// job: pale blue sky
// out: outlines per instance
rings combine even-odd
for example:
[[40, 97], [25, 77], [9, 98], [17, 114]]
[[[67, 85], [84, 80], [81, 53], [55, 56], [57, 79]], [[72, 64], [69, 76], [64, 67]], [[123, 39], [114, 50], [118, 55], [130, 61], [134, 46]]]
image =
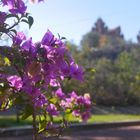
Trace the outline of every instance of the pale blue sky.
[[131, 39], [136, 42], [136, 36], [138, 32], [140, 29], [140, 0], [47, 0], [45, 1], [47, 2], [28, 6], [28, 10], [32, 15], [33, 16], [35, 21], [33, 26], [30, 32], [30, 34], [33, 38], [33, 40], [38, 41], [41, 39], [45, 32], [49, 29], [55, 34], [59, 33], [61, 36], [65, 36], [68, 40], [73, 40], [78, 45], [83, 35], [89, 31], [94, 24], [97, 19], [97, 18], [101, 17], [106, 23], [110, 28], [113, 28], [119, 25], [120, 25], [125, 36], [127, 40]]

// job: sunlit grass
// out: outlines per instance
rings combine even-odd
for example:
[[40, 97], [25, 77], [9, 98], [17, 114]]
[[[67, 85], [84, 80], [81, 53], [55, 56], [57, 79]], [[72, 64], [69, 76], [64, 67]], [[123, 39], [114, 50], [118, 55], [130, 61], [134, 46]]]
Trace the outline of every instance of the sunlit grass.
[[32, 118], [28, 118], [27, 120], [21, 120], [18, 122], [17, 123], [16, 116], [14, 115], [10, 116], [12, 115], [8, 116], [10, 115], [6, 116], [0, 116], [0, 127], [14, 126], [18, 126], [27, 125], [31, 125], [32, 122]]
[[92, 117], [87, 121], [90, 123], [95, 123], [110, 122], [116, 122], [125, 121], [129, 121], [140, 120], [140, 115], [133, 115], [129, 114], [131, 115], [127, 114], [128, 115], [124, 114], [110, 114], [106, 115], [92, 115]]
[[[122, 114], [108, 114], [106, 115], [92, 115], [90, 119], [89, 118], [88, 123], [102, 123], [113, 122], [128, 121], [136, 121], [140, 120], [140, 115], [128, 115], [124, 114], [126, 115]], [[28, 119], [24, 120], [20, 120], [20, 122], [16, 122], [16, 116], [0, 116], [0, 127], [16, 126], [31, 125], [32, 123], [32, 119], [30, 116]], [[73, 123], [79, 122], [78, 119], [71, 116], [70, 118], [69, 116], [69, 121]], [[59, 123], [61, 119], [60, 117], [55, 117], [54, 119], [56, 123]]]

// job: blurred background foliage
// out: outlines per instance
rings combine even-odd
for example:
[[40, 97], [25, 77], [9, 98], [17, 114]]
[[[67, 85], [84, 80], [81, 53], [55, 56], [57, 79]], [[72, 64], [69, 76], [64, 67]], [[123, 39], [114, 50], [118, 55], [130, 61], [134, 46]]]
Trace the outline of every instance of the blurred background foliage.
[[[64, 89], [66, 92], [70, 92], [74, 89], [77, 93], [81, 94], [86, 93], [90, 93], [91, 96], [94, 103], [98, 105], [111, 106], [121, 106], [140, 105], [140, 32], [137, 36], [137, 42], [133, 42], [125, 39], [121, 31], [121, 27], [119, 26], [113, 29], [109, 29], [108, 27], [100, 17], [95, 24], [88, 33], [87, 33], [82, 37], [81, 42], [79, 46], [70, 41], [66, 42], [68, 48], [72, 54], [78, 64], [84, 68], [84, 81], [82, 82], [77, 81], [73, 80], [65, 80], [63, 84]], [[7, 58], [0, 55], [0, 72], [4, 72], [9, 71], [13, 74], [15, 73], [11, 67]], [[2, 88], [0, 84], [0, 90]]]
[[79, 93], [90, 93], [93, 101], [95, 103], [98, 105], [115, 106], [121, 106], [140, 105], [140, 40], [139, 33], [137, 37], [138, 41], [136, 42], [132, 42], [125, 39], [121, 31], [121, 27], [117, 27], [113, 29], [108, 29], [103, 20], [99, 18], [92, 29], [82, 37], [81, 43], [80, 47], [71, 42], [67, 42], [68, 49], [69, 49], [76, 60], [78, 64], [82, 65], [84, 67], [85, 75], [85, 79], [83, 83], [77, 82], [78, 81], [69, 80], [65, 81], [64, 86], [66, 91], [70, 91], [73, 89]]

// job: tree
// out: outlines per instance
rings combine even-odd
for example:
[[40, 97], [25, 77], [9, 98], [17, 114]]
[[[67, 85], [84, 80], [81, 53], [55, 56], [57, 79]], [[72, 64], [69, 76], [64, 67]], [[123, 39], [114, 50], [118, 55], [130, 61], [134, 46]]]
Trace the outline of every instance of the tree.
[[[67, 81], [66, 84], [68, 88], [65, 90], [69, 91], [74, 88], [74, 89], [80, 93], [82, 93], [82, 91], [90, 93], [97, 105], [130, 105], [139, 105], [140, 101], [139, 86], [139, 76], [140, 64], [139, 60], [140, 54], [140, 47], [132, 43], [131, 46], [126, 43], [124, 47], [116, 47], [114, 46], [110, 48], [106, 48], [98, 50], [95, 51], [95, 50], [89, 47], [85, 46], [78, 51], [74, 48], [73, 55], [76, 59], [78, 63], [84, 66], [85, 76], [85, 80], [83, 84], [80, 84], [80, 88], [77, 87], [77, 82], [71, 81]], [[93, 68], [95, 69], [93, 73], [88, 71], [89, 72], [85, 71], [89, 68]]]
[[89, 32], [85, 35], [84, 35], [82, 40], [81, 41], [81, 46], [86, 46], [90, 48], [93, 48], [91, 47], [96, 48], [99, 46], [99, 42], [100, 36], [97, 32], [91, 32], [93, 31]]

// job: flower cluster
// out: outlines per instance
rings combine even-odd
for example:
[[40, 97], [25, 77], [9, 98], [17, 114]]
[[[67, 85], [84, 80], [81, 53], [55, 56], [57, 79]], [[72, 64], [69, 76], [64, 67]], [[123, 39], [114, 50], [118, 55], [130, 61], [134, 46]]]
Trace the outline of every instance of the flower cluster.
[[[27, 6], [26, 6], [24, 1], [22, 0], [1, 0], [1, 1], [3, 5], [4, 6], [8, 6], [9, 12], [13, 14], [24, 14], [26, 12]], [[44, 0], [42, 0], [37, 0], [37, 2], [40, 2]], [[35, 2], [35, 0], [31, 0], [31, 2]]]
[[0, 25], [1, 25], [5, 22], [7, 14], [4, 12], [0, 12]]
[[84, 121], [87, 121], [89, 119], [90, 115], [91, 102], [89, 94], [84, 94], [84, 96], [79, 95], [79, 97], [74, 91], [68, 95], [70, 96], [66, 98], [64, 98], [61, 102], [61, 106], [62, 106], [64, 110], [70, 109], [71, 110], [73, 115], [77, 117], [82, 117], [80, 118]]
[[[54, 116], [62, 115], [62, 113], [64, 118], [68, 111], [73, 115], [77, 117], [81, 117], [82, 120], [85, 121], [90, 117], [91, 102], [89, 94], [85, 94], [84, 96], [78, 95], [73, 91], [73, 92], [69, 94], [65, 94], [62, 89], [62, 83], [64, 79], [72, 79], [83, 81], [83, 71], [82, 67], [78, 66], [69, 52], [66, 46], [65, 42], [63, 42], [63, 38], [56, 38], [50, 30], [48, 30], [40, 41], [36, 43], [32, 42], [32, 38], [27, 38], [23, 32], [17, 32], [11, 35], [12, 41], [12, 47], [10, 47], [12, 51], [6, 53], [6, 60], [10, 61], [11, 68], [14, 68], [13, 73], [15, 74], [9, 73], [0, 73], [1, 82], [3, 86], [2, 88], [9, 88], [5, 90], [7, 90], [10, 94], [5, 96], [5, 100], [9, 95], [9, 100], [12, 100], [12, 103], [16, 102], [16, 98], [22, 98], [22, 101], [26, 101], [25, 105], [29, 105], [33, 110], [29, 112], [36, 111], [36, 115], [43, 116], [45, 120], [48, 115], [50, 118], [49, 122], [47, 119], [46, 127], [48, 124], [52, 124]], [[30, 24], [32, 24], [32, 17], [28, 16], [28, 14], [25, 14], [27, 8], [23, 0], [1, 0], [2, 4], [9, 7], [9, 12], [11, 13], [9, 17], [14, 14], [17, 19], [17, 23], [7, 29], [7, 24], [4, 23], [9, 14], [10, 13], [0, 12], [0, 27], [4, 25], [5, 34], [13, 30], [13, 29], [18, 23], [23, 21], [22, 16]], [[31, 0], [31, 2], [40, 2], [44, 0]], [[11, 97], [11, 92], [13, 94]], [[17, 15], [22, 14], [19, 16]], [[3, 33], [3, 31], [0, 32]]]
[[[53, 116], [56, 115], [60, 114], [58, 110], [61, 108], [65, 110], [67, 108], [73, 110], [72, 114], [76, 116], [81, 116], [81, 117], [85, 122], [89, 116], [89, 109], [91, 105], [90, 98], [90, 97], [86, 95], [82, 96], [79, 96], [74, 92], [71, 93], [69, 98], [67, 98], [65, 93], [62, 91], [61, 86], [61, 82], [66, 78], [72, 78], [83, 81], [83, 72], [82, 68], [77, 65], [74, 61], [74, 60], [68, 51], [65, 44], [61, 39], [55, 38], [51, 31], [48, 30], [40, 42], [36, 43], [37, 44], [33, 43], [31, 38], [26, 40], [26, 38], [24, 34], [20, 32], [13, 38], [13, 42], [14, 46], [18, 46], [18, 50], [20, 54], [20, 56], [24, 56], [20, 62], [22, 64], [24, 60], [24, 63], [23, 70], [20, 71], [23, 71], [22, 75], [13, 75], [8, 77], [7, 79], [9, 83], [10, 87], [14, 88], [15, 92], [23, 92], [27, 94], [31, 99], [34, 106], [40, 108], [44, 108], [45, 106], [47, 113]], [[51, 91], [49, 90], [53, 88], [57, 88], [56, 92], [52, 90], [50, 94], [48, 97], [57, 96], [57, 97], [60, 101], [60, 105], [57, 109], [57, 106], [49, 101], [49, 100], [45, 94]], [[10, 61], [14, 61], [14, 59]]]

